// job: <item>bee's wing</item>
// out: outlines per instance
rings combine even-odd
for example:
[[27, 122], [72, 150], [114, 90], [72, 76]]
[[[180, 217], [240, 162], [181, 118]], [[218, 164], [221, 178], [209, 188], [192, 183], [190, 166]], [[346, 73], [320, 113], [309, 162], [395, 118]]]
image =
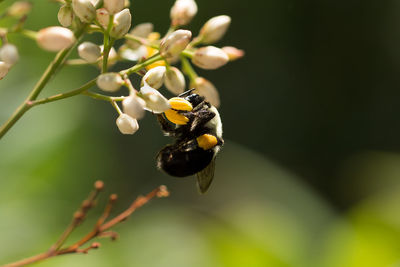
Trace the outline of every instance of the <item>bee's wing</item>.
[[197, 182], [200, 193], [203, 194], [207, 191], [214, 177], [215, 163], [215, 157], [206, 168], [205, 168], [201, 171], [197, 173]]

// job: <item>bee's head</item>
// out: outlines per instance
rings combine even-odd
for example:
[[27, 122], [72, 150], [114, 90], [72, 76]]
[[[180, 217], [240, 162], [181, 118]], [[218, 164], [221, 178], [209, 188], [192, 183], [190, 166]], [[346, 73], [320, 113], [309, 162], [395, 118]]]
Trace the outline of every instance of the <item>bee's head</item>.
[[196, 89], [194, 88], [193, 88], [183, 93], [178, 96], [181, 97], [188, 101], [192, 104], [193, 107], [195, 107], [203, 101], [204, 101], [204, 97], [201, 96], [197, 94], [193, 93], [192, 92]]

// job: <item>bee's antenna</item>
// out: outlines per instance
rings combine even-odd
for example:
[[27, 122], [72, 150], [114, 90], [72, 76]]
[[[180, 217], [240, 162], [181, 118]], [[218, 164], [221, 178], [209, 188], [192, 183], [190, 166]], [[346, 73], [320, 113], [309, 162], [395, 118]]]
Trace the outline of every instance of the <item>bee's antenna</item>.
[[187, 96], [191, 94], [191, 92], [195, 90], [195, 88], [191, 88], [193, 89], [190, 89], [184, 92], [177, 96], [179, 97], [183, 97]]

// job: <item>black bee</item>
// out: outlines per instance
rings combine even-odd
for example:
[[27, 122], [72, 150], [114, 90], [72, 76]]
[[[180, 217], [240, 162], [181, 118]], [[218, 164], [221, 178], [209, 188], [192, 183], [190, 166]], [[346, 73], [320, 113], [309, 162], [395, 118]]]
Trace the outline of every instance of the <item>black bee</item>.
[[[197, 94], [192, 93], [193, 89], [183, 93], [176, 98], [169, 99], [172, 107], [173, 108], [162, 114], [157, 115], [158, 120], [165, 135], [175, 137], [175, 143], [166, 146], [157, 154], [157, 166], [171, 176], [182, 177], [197, 174], [197, 181], [200, 192], [205, 193], [209, 187], [214, 177], [215, 159], [224, 142], [222, 138], [222, 125], [219, 113], [215, 107], [205, 100], [205, 98]], [[172, 99], [184, 102], [192, 107], [178, 108], [174, 107]], [[171, 124], [168, 120], [174, 123], [176, 125]]]

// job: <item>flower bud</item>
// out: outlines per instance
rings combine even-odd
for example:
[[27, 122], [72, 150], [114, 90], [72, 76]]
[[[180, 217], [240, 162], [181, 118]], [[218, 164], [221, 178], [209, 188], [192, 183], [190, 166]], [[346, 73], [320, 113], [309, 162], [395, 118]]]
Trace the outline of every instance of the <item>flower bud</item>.
[[226, 47], [222, 47], [222, 49], [228, 56], [230, 61], [233, 61], [238, 59], [244, 56], [245, 52], [243, 50], [235, 48], [236, 47], [228, 46], [224, 46]]
[[2, 61], [0, 61], [0, 80], [4, 78], [7, 74], [9, 70], [9, 65], [6, 63]]
[[198, 9], [195, 1], [193, 0], [176, 0], [176, 1], [170, 11], [170, 17], [172, 21], [172, 25], [175, 26], [179, 26], [188, 24], [196, 14]]
[[56, 26], [51, 26], [53, 27], [48, 27], [40, 30], [37, 35], [37, 42], [40, 47], [46, 50], [51, 51], [59, 51], [66, 48], [70, 47], [75, 42], [75, 38], [73, 32], [67, 28]]
[[157, 90], [147, 85], [146, 85], [141, 88], [140, 92], [142, 96], [146, 103], [146, 109], [152, 112], [157, 114], [162, 113], [170, 108], [170, 105], [167, 99]]
[[123, 9], [124, 9], [125, 0], [105, 0], [103, 1], [104, 5], [104, 8], [111, 14], [115, 14], [119, 12]]
[[185, 80], [184, 76], [181, 72], [180, 70], [175, 67], [170, 67], [167, 71], [165, 77], [165, 85], [169, 91], [176, 95], [178, 95], [184, 92], [185, 86]]
[[135, 94], [132, 94], [126, 98], [122, 101], [123, 111], [126, 114], [132, 117], [132, 118], [139, 119], [143, 118], [145, 114], [145, 110], [144, 109], [146, 105], [146, 102]]
[[131, 14], [129, 10], [130, 9], [123, 9], [123, 10], [116, 14], [114, 18], [113, 26], [110, 32], [110, 35], [115, 38], [122, 38], [129, 30], [131, 26]]
[[101, 8], [96, 10], [96, 18], [99, 23], [105, 28], [107, 28], [109, 22], [109, 18], [110, 16], [108, 12], [105, 8]]
[[217, 42], [221, 39], [229, 27], [231, 20], [230, 16], [222, 15], [221, 16], [217, 16], [212, 18], [206, 22], [203, 26], [200, 31], [200, 36], [202, 43], [208, 44]]
[[118, 55], [123, 59], [131, 61], [137, 61], [146, 56], [147, 54], [147, 50], [145, 46], [139, 46], [138, 48], [134, 49], [132, 49], [126, 45], [122, 45], [119, 49], [118, 51]]
[[[136, 25], [130, 32], [130, 34], [134, 35], [134, 36], [146, 38], [153, 30], [154, 27], [152, 23], [143, 23]], [[142, 45], [141, 44], [135, 41], [131, 40], [127, 40], [126, 43], [130, 48], [135, 49], [140, 48], [138, 47]]]
[[89, 42], [82, 42], [78, 47], [78, 53], [81, 58], [90, 63], [95, 63], [101, 56], [101, 50], [99, 46], [93, 43]]
[[15, 64], [19, 59], [19, 55], [17, 47], [15, 45], [8, 43], [7, 43], [0, 47], [0, 60], [1, 60], [11, 66]]
[[197, 66], [204, 69], [216, 69], [226, 64], [229, 60], [229, 58], [227, 54], [221, 49], [213, 46], [208, 46], [197, 49], [192, 58], [192, 62]]
[[68, 27], [72, 24], [73, 18], [73, 13], [72, 8], [68, 5], [64, 5], [60, 7], [58, 14], [58, 20], [63, 27]]
[[142, 80], [142, 84], [146, 84], [151, 87], [155, 89], [159, 89], [162, 85], [163, 84], [166, 70], [167, 69], [163, 66], [158, 66], [151, 69], [143, 76]]
[[72, 0], [72, 7], [74, 12], [79, 18], [82, 22], [87, 23], [91, 22], [95, 17], [96, 15], [96, 11], [95, 7], [91, 1], [89, 0]]
[[106, 73], [102, 74], [98, 77], [96, 82], [98, 87], [102, 90], [108, 92], [114, 92], [118, 91], [121, 86], [124, 82], [119, 73], [115, 73], [111, 72], [110, 73]]
[[220, 106], [220, 101], [219, 94], [215, 86], [209, 81], [201, 77], [197, 77], [192, 85], [190, 86], [196, 88], [193, 92], [204, 97], [209, 103], [217, 108]]
[[17, 17], [18, 18], [26, 15], [30, 12], [32, 8], [32, 4], [30, 2], [26, 1], [17, 1], [10, 6], [7, 12], [8, 15], [13, 17]]
[[186, 48], [190, 41], [192, 35], [190, 31], [186, 30], [177, 30], [165, 37], [162, 41], [160, 45], [160, 53], [163, 57], [168, 58], [172, 58], [178, 55]]
[[139, 126], [137, 120], [133, 118], [126, 114], [122, 114], [117, 118], [116, 123], [118, 128], [122, 134], [134, 134], [139, 128]]

